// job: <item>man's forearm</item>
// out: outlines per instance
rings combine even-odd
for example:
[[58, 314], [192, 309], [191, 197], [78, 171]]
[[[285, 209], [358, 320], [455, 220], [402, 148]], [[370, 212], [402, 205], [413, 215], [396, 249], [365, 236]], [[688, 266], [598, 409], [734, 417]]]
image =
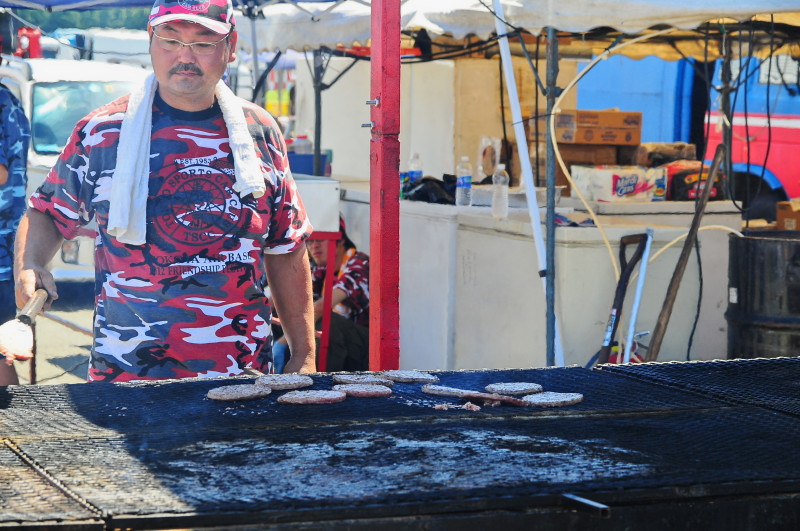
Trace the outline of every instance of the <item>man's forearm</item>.
[[[330, 309], [331, 309], [343, 301], [347, 298], [347, 293], [339, 288], [333, 288], [332, 292]], [[315, 322], [319, 321], [322, 317], [324, 313], [325, 303], [324, 297], [314, 302], [314, 318]]]
[[264, 259], [272, 298], [281, 320], [283, 330], [288, 342], [292, 356], [286, 366], [285, 372], [312, 372], [316, 371], [315, 358], [315, 347], [313, 329], [313, 309], [310, 267], [304, 246], [292, 253], [281, 255], [266, 255]]
[[17, 305], [23, 305], [38, 287], [43, 287], [50, 293], [53, 298], [57, 297], [55, 283], [47, 270], [46, 266], [57, 251], [63, 239], [53, 221], [48, 215], [33, 209], [28, 209], [21, 220], [16, 234], [14, 264], [14, 275], [17, 287]]

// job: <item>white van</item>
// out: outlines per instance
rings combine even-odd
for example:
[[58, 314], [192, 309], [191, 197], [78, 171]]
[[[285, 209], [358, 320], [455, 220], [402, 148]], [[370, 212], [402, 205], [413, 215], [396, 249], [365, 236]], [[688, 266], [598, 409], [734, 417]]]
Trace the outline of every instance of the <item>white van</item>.
[[[28, 157], [28, 196], [42, 182], [65, 145], [75, 124], [92, 110], [128, 93], [148, 75], [149, 71], [143, 68], [97, 61], [49, 59], [24, 59], [3, 54], [0, 58], [0, 82], [10, 89], [21, 102], [30, 121], [32, 135]], [[51, 271], [57, 281], [89, 281], [94, 279], [94, 249], [93, 230], [87, 229], [85, 234], [65, 243], [50, 265]]]

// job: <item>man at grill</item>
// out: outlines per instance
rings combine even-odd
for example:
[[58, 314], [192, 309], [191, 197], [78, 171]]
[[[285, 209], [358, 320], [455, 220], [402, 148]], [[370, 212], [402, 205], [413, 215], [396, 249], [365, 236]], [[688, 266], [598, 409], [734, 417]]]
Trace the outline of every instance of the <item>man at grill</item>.
[[89, 114], [77, 124], [59, 160], [33, 196], [17, 235], [15, 268], [17, 304], [22, 306], [40, 286], [56, 299], [56, 286], [45, 266], [64, 238], [72, 238], [93, 219], [97, 222], [94, 337], [89, 370], [89, 381], [113, 381], [239, 375], [249, 367], [265, 372], [272, 369], [271, 307], [263, 292], [268, 283], [293, 354], [285, 368], [286, 372], [314, 372], [313, 304], [309, 265], [304, 242], [312, 230], [291, 174], [280, 129], [266, 110], [236, 97], [221, 80], [228, 64], [235, 59], [237, 37], [231, 0], [156, 0], [149, 18], [150, 50], [154, 72], [140, 89]]

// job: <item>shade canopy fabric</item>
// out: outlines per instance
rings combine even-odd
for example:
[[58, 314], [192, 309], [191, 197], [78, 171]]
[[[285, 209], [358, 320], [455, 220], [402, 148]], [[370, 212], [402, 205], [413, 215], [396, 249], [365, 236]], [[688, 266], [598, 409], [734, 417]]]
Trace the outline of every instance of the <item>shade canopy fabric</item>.
[[[749, 21], [744, 47], [735, 46], [734, 54], [765, 54], [764, 50], [800, 56], [800, 10], [795, 0], [607, 0], [502, 0], [504, 19], [510, 26], [538, 35], [547, 27], [556, 28], [562, 35], [565, 53], [597, 54], [622, 35], [639, 35], [666, 27], [676, 29], [667, 35], [625, 48], [624, 53], [631, 57], [657, 56], [671, 60], [689, 57], [714, 59], [721, 55], [720, 44], [723, 38], [734, 39], [746, 34], [730, 30], [730, 24]], [[251, 33], [255, 27], [256, 41], [261, 51], [299, 50], [369, 43], [371, 27], [371, 0], [258, 0], [254, 2], [234, 0], [234, 4], [256, 20], [252, 25], [240, 20], [241, 42], [247, 49], [253, 41]], [[404, 30], [425, 30], [433, 36], [449, 35], [459, 40], [471, 35], [486, 40], [495, 30], [492, 0], [406, 0], [402, 4], [402, 26]], [[130, 7], [149, 7], [153, 3], [149, 0], [0, 0], [0, 6], [54, 11]]]
[[[786, 41], [794, 41], [794, 55], [800, 55], [797, 42], [800, 29], [800, 11], [796, 0], [677, 0], [502, 0], [504, 19], [509, 25], [539, 35], [545, 27], [553, 27], [564, 35], [566, 45], [590, 53], [599, 53], [622, 34], [635, 35], [666, 27], [676, 28], [667, 36], [626, 49], [626, 54], [633, 57], [656, 55], [666, 59], [678, 59], [684, 56], [714, 58], [719, 56], [719, 46], [707, 46], [708, 40], [736, 37], [725, 24], [750, 21], [759, 31], [755, 39], [748, 34], [748, 42], [753, 43], [742, 53], [750, 53], [761, 47], [777, 48]], [[336, 5], [301, 2], [264, 3], [254, 12], [258, 14], [255, 25], [257, 41], [263, 50], [312, 49], [323, 46], [334, 48], [338, 45], [367, 44], [370, 37], [370, 7], [368, 2], [349, 0]], [[407, 30], [425, 29], [432, 36], [449, 35], [457, 39], [473, 36], [484, 39], [490, 37], [495, 29], [491, 0], [406, 0], [402, 5], [402, 29]], [[245, 33], [244, 44], [250, 43], [251, 24], [240, 24], [240, 32]]]

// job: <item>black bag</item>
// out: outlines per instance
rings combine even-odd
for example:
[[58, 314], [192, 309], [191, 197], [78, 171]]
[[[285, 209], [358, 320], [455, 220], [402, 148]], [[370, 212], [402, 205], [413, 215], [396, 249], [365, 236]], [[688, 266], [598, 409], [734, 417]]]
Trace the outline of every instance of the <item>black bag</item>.
[[[405, 192], [405, 198], [414, 201], [422, 201], [431, 203], [450, 204], [455, 204], [455, 177], [450, 175], [445, 175], [445, 181], [441, 181], [432, 177], [424, 177], [419, 181], [408, 188]], [[452, 183], [448, 183], [448, 177], [452, 177]]]

